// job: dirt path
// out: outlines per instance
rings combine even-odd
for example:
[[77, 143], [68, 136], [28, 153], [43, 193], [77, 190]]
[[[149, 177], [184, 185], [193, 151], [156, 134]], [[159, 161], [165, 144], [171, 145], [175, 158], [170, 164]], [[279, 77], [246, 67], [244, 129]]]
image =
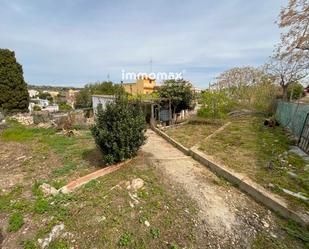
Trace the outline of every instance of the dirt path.
[[199, 208], [199, 219], [197, 226], [201, 232], [202, 241], [207, 244], [201, 245], [201, 248], [250, 248], [256, 237], [261, 234], [266, 234], [275, 238], [279, 236], [275, 221], [276, 219], [272, 213], [223, 180], [217, 177], [206, 168], [194, 160], [190, 157], [186, 156], [168, 143], [162, 138], [152, 131], [148, 129], [147, 133], [148, 139], [142, 150], [147, 153], [157, 167], [171, 180], [171, 184], [178, 184], [183, 187], [190, 197], [196, 201]]

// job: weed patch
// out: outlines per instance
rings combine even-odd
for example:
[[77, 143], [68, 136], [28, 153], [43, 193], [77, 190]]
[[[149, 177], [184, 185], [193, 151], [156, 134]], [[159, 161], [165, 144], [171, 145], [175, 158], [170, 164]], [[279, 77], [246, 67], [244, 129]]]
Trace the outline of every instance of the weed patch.
[[22, 213], [16, 212], [12, 214], [9, 219], [9, 224], [7, 230], [9, 232], [15, 232], [19, 230], [23, 225], [24, 224], [23, 215], [21, 214]]

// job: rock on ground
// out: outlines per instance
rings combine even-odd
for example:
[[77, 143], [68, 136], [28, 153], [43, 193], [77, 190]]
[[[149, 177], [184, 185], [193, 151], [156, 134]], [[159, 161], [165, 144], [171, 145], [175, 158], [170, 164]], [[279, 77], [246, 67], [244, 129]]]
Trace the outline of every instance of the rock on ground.
[[58, 194], [58, 190], [52, 186], [48, 185], [50, 184], [44, 183], [38, 187], [41, 189], [45, 196], [53, 195], [54, 196]]
[[42, 239], [38, 239], [38, 243], [40, 244], [43, 249], [48, 247], [48, 246], [51, 242], [51, 241], [55, 239], [61, 235], [62, 230], [64, 230], [64, 224], [62, 223], [53, 227], [51, 232], [50, 232], [46, 238]]
[[144, 181], [140, 178], [136, 178], [132, 180], [130, 185], [127, 188], [130, 190], [136, 191], [144, 186]]

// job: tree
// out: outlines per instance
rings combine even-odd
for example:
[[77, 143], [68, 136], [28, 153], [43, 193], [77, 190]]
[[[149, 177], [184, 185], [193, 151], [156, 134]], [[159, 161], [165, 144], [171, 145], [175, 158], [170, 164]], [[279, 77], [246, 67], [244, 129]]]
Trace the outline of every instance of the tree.
[[101, 105], [98, 107], [95, 125], [90, 129], [97, 145], [102, 152], [105, 163], [110, 164], [118, 162], [134, 156], [146, 139], [144, 134], [146, 129], [145, 117], [139, 104], [134, 105], [128, 102], [127, 96], [123, 95], [118, 95], [115, 101], [108, 103], [104, 110]]
[[77, 93], [76, 97], [75, 108], [87, 108], [92, 106], [91, 92], [89, 88], [86, 85], [86, 87], [82, 89]]
[[304, 89], [303, 85], [297, 82], [296, 83], [290, 84], [287, 90], [288, 92], [289, 99], [292, 100], [299, 99], [299, 98], [304, 96]]
[[109, 82], [103, 82], [91, 84], [87, 84], [84, 88], [80, 90], [76, 97], [76, 101], [75, 106], [77, 108], [84, 108], [91, 107], [92, 105], [92, 101], [91, 97], [93, 94], [97, 94], [112, 95], [125, 93], [121, 85], [108, 81]]
[[224, 118], [228, 112], [232, 109], [235, 103], [232, 100], [228, 95], [225, 90], [221, 90], [219, 91], [213, 91], [215, 92], [207, 91], [203, 92], [201, 97], [201, 101], [203, 106], [202, 108], [198, 110], [198, 116], [206, 118]]
[[181, 111], [181, 110], [188, 109], [192, 107], [192, 100], [194, 99], [194, 95], [192, 89], [192, 85], [189, 81], [181, 79], [177, 80], [172, 79], [170, 80], [166, 80], [164, 81], [162, 87], [161, 85], [158, 91], [158, 93], [160, 98], [165, 98], [171, 100], [172, 109], [174, 114]]
[[250, 103], [252, 96], [254, 95], [253, 86], [260, 83], [265, 75], [265, 73], [260, 69], [252, 67], [236, 67], [226, 71], [222, 73], [217, 77], [217, 81], [216, 85], [218, 89], [223, 90], [221, 89], [226, 89], [228, 93], [229, 97], [234, 98], [235, 101], [244, 101]]
[[43, 99], [48, 100], [51, 104], [53, 101], [53, 97], [49, 94], [51, 93], [45, 92], [38, 92], [40, 93], [36, 96], [40, 98], [41, 99]]
[[282, 34], [281, 38], [282, 44], [288, 51], [290, 51], [296, 48], [301, 50], [305, 50], [309, 51], [309, 0], [289, 0], [288, 6], [282, 9], [280, 13], [280, 17], [279, 26], [288, 30], [287, 32]]
[[14, 52], [7, 49], [0, 49], [0, 108], [8, 112], [27, 112], [29, 104], [29, 97], [26, 84], [23, 77], [23, 72], [22, 67], [16, 60]]
[[282, 87], [283, 95], [283, 100], [288, 100], [288, 89], [289, 85], [299, 81], [307, 76], [309, 72], [309, 62], [303, 55], [303, 51], [292, 51], [288, 53], [284, 52], [281, 52], [280, 47], [272, 58], [271, 62], [266, 65], [266, 69], [270, 75], [274, 77], [277, 83]]

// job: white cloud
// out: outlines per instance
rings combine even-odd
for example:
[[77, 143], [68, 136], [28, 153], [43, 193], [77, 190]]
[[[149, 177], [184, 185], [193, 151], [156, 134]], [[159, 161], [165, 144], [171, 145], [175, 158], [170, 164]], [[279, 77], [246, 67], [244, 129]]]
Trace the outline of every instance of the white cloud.
[[83, 84], [91, 81], [105, 80], [108, 72], [115, 81], [121, 78], [121, 69], [141, 71], [148, 70], [150, 57], [154, 60], [153, 66], [154, 70], [178, 71], [188, 69], [187, 75], [197, 85], [206, 87], [209, 81], [222, 70], [233, 66], [262, 64], [271, 53], [273, 46], [279, 39], [279, 30], [275, 23], [281, 7], [286, 1], [272, 0], [249, 1], [231, 0], [213, 1], [209, 0], [183, 1], [85, 1], [81, 0], [77, 1], [70, 0], [60, 1], [12, 1], [5, 0], [0, 5], [1, 14], [0, 19], [0, 47], [9, 48], [16, 51], [16, 56], [23, 66], [26, 80], [31, 83], [76, 84]]

